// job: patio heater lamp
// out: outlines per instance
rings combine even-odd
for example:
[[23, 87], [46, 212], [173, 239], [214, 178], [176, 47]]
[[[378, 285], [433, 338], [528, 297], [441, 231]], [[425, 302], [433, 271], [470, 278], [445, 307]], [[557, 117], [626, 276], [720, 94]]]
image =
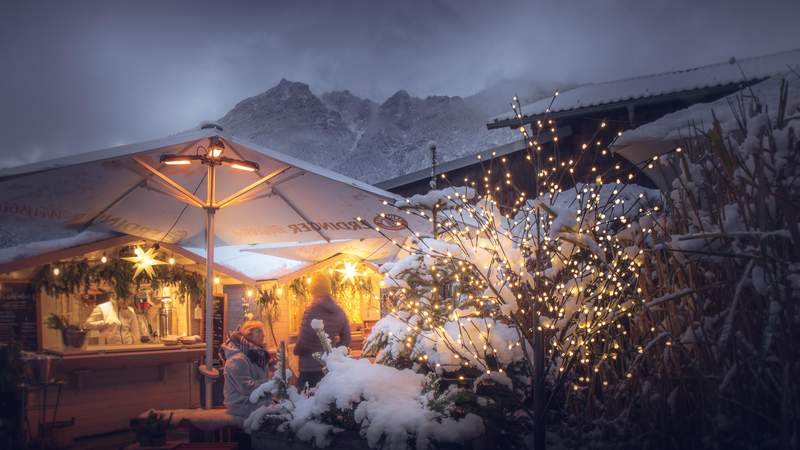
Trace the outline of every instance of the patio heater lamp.
[[[279, 168], [266, 175], [259, 174], [260, 167], [256, 162], [227, 157], [225, 154], [226, 146], [220, 137], [210, 137], [208, 147], [200, 146], [194, 155], [174, 154], [163, 154], [159, 161], [166, 166], [187, 166], [197, 163], [207, 166], [207, 194], [205, 200], [202, 200], [158, 169], [151, 166], [144, 160], [134, 156], [135, 161], [146, 170], [160, 179], [174, 197], [190, 205], [206, 211], [206, 261], [207, 267], [205, 305], [205, 325], [206, 347], [204, 365], [200, 368], [206, 379], [205, 408], [212, 408], [211, 378], [219, 375], [213, 368], [212, 343], [213, 345], [212, 309], [214, 277], [213, 272], [214, 250], [214, 219], [216, 211], [231, 205], [244, 202], [248, 199], [245, 195], [289, 169], [289, 165]], [[225, 166], [245, 172], [253, 173], [258, 176], [257, 180], [218, 202], [215, 195], [216, 185], [216, 169], [221, 166]]]

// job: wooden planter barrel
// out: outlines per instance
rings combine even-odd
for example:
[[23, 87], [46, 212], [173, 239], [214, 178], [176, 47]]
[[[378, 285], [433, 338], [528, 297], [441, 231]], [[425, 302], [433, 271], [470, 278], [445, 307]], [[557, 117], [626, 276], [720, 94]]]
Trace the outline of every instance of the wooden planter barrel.
[[[251, 434], [251, 445], [253, 450], [308, 450], [317, 449], [311, 443], [289, 438], [285, 436], [266, 431], [259, 431]], [[369, 448], [365, 439], [363, 439], [355, 432], [344, 432], [336, 435], [331, 445], [326, 448], [333, 450], [368, 450]]]
[[[310, 450], [317, 449], [311, 443], [289, 438], [283, 435], [277, 434], [267, 431], [259, 431], [251, 434], [251, 444], [253, 450]], [[336, 450], [368, 450], [367, 441], [359, 436], [357, 432], [347, 431], [336, 435], [335, 439], [327, 449]], [[464, 443], [462, 447], [455, 446], [452, 448], [460, 448], [474, 450], [482, 450], [486, 449], [484, 438], [485, 437], [481, 436], [476, 439]]]

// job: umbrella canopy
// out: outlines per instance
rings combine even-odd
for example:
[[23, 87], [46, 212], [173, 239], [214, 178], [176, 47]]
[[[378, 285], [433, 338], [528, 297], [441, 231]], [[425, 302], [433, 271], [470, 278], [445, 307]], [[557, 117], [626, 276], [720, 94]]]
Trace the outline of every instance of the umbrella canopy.
[[[101, 150], [0, 171], [0, 227], [20, 231], [10, 238], [14, 244], [67, 236], [86, 229], [116, 231], [153, 240], [198, 247], [205, 244], [205, 213], [201, 205], [189, 206], [183, 199], [187, 193], [205, 203], [207, 194], [207, 174], [205, 165], [166, 166], [159, 162], [163, 154], [193, 155], [208, 144], [210, 138], [222, 138], [228, 156], [258, 163], [259, 171], [247, 172], [224, 166], [216, 169], [216, 198], [219, 203], [266, 177], [273, 177], [227, 204], [215, 214], [216, 245], [326, 241], [376, 237], [375, 226], [390, 234], [399, 232], [414, 216], [394, 215], [382, 202], [394, 203], [395, 195], [350, 178], [225, 134], [216, 127], [184, 133], [164, 139]], [[170, 186], [151, 168], [177, 183], [180, 187]]]
[[[424, 225], [412, 215], [399, 215], [385, 206], [399, 200], [396, 196], [358, 181], [223, 133], [220, 127], [214, 125], [160, 140], [123, 146], [0, 171], [0, 230], [16, 230], [11, 236], [0, 236], [13, 245], [37, 240], [64, 238], [86, 230], [115, 231], [156, 241], [187, 246], [206, 246], [207, 259], [205, 328], [206, 340], [205, 365], [201, 367], [209, 393], [211, 379], [219, 375], [212, 367], [212, 306], [214, 247], [257, 243], [304, 242], [375, 238], [379, 229], [389, 235], [405, 235], [407, 226]], [[206, 396], [206, 407], [211, 408], [211, 396]]]
[[338, 254], [348, 254], [363, 260], [380, 263], [395, 259], [401, 248], [383, 237], [378, 238], [312, 243], [296, 245], [277, 245], [263, 246], [253, 249], [243, 249], [244, 252], [268, 255], [294, 260], [312, 262], [319, 262], [330, 258]]

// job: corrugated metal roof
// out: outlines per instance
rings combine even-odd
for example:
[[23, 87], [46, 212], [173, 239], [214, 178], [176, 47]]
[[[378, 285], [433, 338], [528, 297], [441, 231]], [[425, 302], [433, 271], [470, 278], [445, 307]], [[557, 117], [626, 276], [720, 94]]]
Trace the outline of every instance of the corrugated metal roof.
[[[550, 107], [552, 98], [542, 99], [522, 107], [522, 112], [527, 116], [535, 116], [550, 112], [577, 110], [588, 107], [699, 89], [760, 80], [793, 68], [800, 69], [800, 49], [787, 51], [763, 56], [739, 59], [732, 59], [728, 61], [689, 69], [584, 85], [559, 93]], [[505, 114], [491, 119], [492, 122], [513, 119], [513, 114]]]

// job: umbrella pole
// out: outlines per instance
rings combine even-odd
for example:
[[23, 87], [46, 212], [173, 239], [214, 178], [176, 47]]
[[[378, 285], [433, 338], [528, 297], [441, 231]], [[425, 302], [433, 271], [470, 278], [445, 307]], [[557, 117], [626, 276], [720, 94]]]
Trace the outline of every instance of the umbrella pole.
[[[207, 214], [206, 233], [206, 256], [207, 270], [205, 292], [205, 334], [206, 338], [205, 361], [206, 370], [213, 371], [213, 347], [214, 343], [213, 328], [213, 286], [214, 236], [214, 218], [215, 210], [214, 205], [215, 176], [213, 164], [208, 166], [207, 188], [207, 203], [206, 210]], [[207, 376], [205, 378], [205, 408], [210, 410], [213, 406], [213, 382], [211, 378]]]

